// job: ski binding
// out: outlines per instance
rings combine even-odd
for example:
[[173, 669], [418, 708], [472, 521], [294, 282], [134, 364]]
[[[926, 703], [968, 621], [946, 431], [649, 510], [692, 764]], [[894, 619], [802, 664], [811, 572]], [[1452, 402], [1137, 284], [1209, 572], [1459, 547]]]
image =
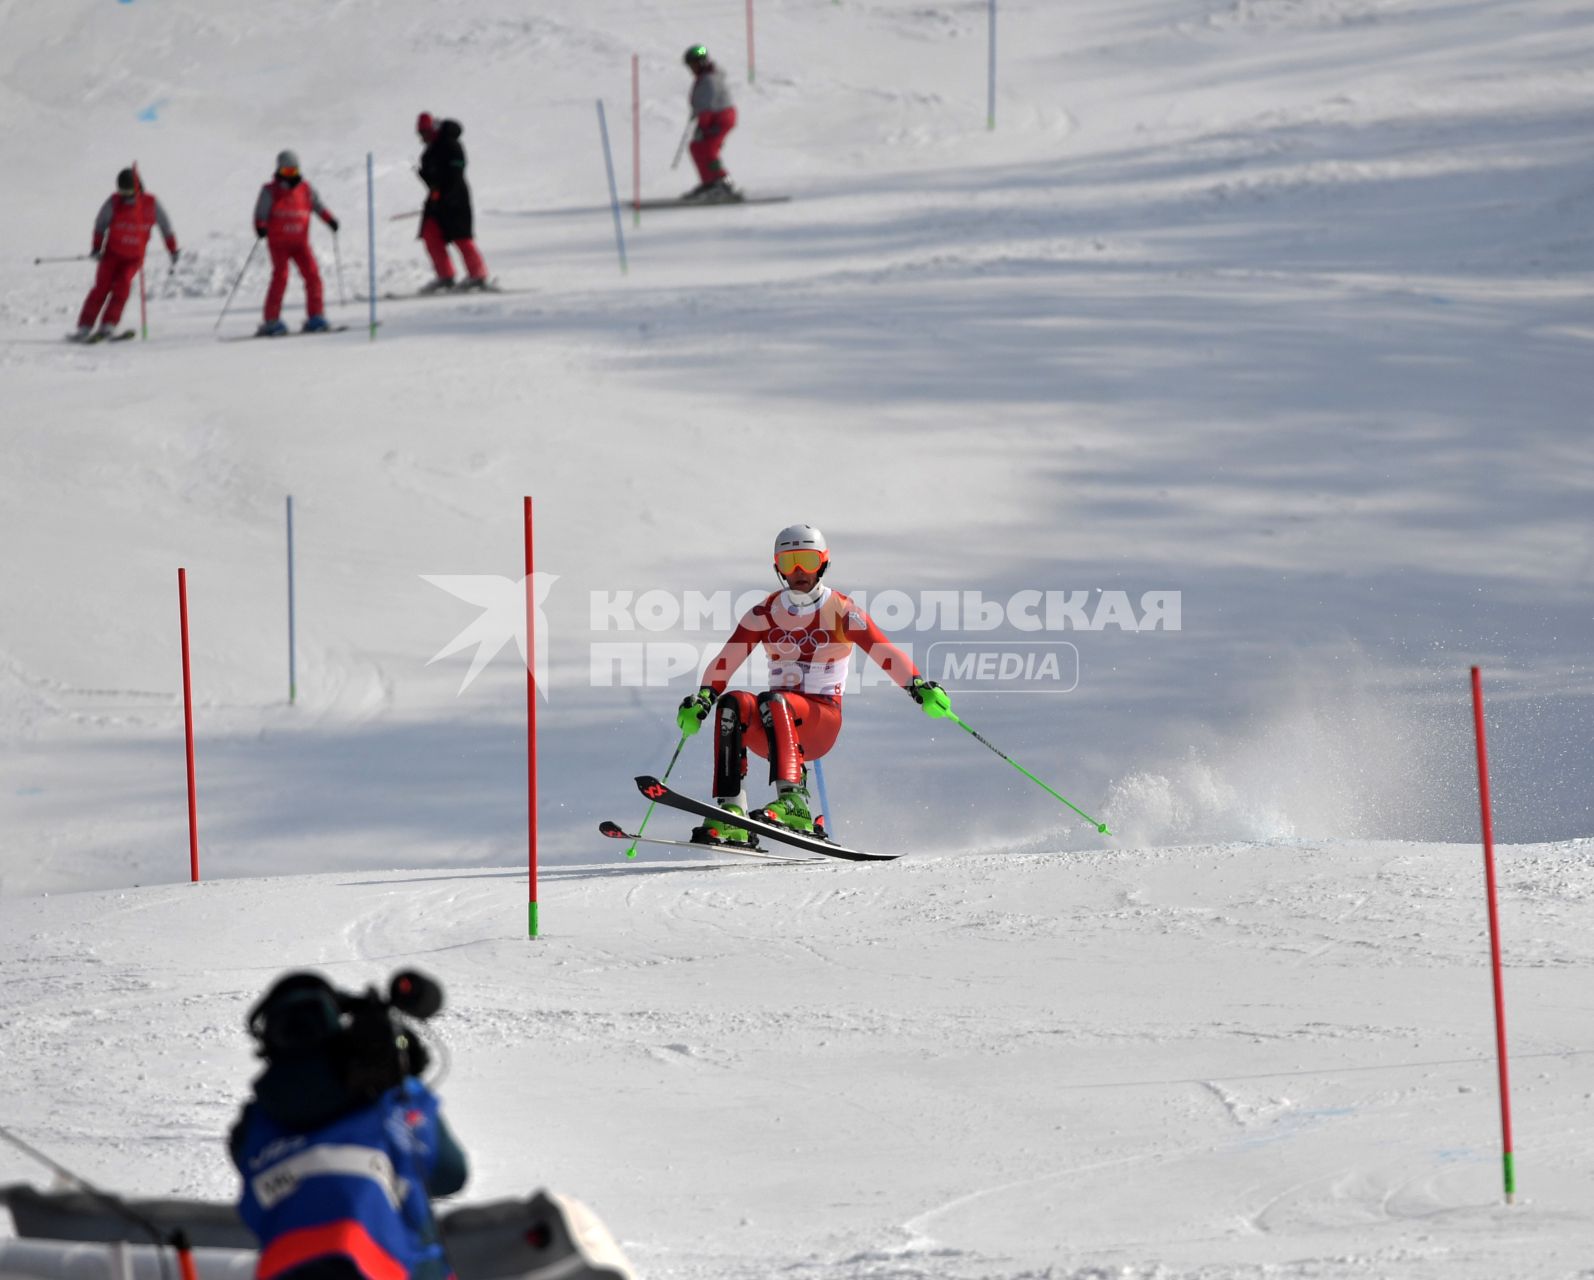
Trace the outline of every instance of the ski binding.
[[800, 832], [760, 818], [753, 814], [743, 815], [731, 814], [715, 805], [676, 792], [652, 776], [644, 775], [635, 778], [636, 785], [645, 798], [704, 818], [719, 819], [772, 840], [799, 848], [811, 853], [851, 861], [890, 861], [899, 856], [870, 853], [848, 848], [823, 837]]

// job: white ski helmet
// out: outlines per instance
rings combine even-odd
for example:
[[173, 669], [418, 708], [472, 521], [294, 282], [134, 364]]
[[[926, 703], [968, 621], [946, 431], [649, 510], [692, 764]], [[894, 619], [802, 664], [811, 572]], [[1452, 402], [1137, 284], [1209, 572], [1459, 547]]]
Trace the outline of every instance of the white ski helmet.
[[[828, 546], [822, 532], [809, 524], [795, 524], [784, 529], [776, 536], [773, 551], [776, 572], [784, 580], [794, 568], [801, 567], [822, 577], [829, 560]], [[783, 558], [786, 562], [786, 568], [782, 568]]]

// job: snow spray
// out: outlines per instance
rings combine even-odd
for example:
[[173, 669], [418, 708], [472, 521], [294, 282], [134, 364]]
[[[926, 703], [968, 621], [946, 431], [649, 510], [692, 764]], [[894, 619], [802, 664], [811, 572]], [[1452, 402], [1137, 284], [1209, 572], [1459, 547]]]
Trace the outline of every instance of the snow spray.
[[526, 630], [527, 714], [528, 812], [528, 865], [529, 871], [528, 936], [535, 939], [539, 934], [538, 899], [538, 836], [536, 726], [537, 705], [534, 570], [533, 500], [528, 494], [523, 500]]
[[191, 877], [192, 884], [200, 882], [197, 818], [196, 785], [187, 588], [185, 568], [178, 568], [179, 611], [184, 712]]
[[1481, 821], [1489, 927], [1503, 1150], [1503, 1169], [1505, 1201], [1508, 1205], [1514, 1203], [1515, 1185], [1514, 1155], [1510, 1111], [1508, 1062], [1502, 976], [1493, 834], [1486, 745], [1486, 736], [1480, 668], [1475, 666], [1471, 670], [1471, 684], [1479, 778]]

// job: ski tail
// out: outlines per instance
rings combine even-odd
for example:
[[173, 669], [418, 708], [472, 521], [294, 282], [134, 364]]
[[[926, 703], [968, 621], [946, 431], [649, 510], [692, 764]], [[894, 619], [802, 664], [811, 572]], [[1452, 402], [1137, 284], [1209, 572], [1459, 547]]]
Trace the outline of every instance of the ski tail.
[[820, 863], [824, 859], [791, 857], [767, 851], [756, 845], [745, 845], [729, 842], [707, 843], [658, 837], [629, 832], [613, 821], [606, 820], [598, 825], [601, 834], [615, 840], [632, 841], [693, 851], [699, 853], [723, 853], [770, 862], [784, 862], [798, 865]]

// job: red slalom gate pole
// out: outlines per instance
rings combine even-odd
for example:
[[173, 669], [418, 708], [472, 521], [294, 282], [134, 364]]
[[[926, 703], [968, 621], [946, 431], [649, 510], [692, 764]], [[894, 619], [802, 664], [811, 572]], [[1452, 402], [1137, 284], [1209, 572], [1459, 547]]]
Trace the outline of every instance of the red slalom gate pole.
[[633, 162], [633, 196], [634, 226], [640, 226], [641, 199], [640, 186], [640, 88], [639, 55], [633, 53], [631, 62], [632, 84]]
[[1504, 1193], [1507, 1205], [1514, 1203], [1515, 1185], [1514, 1153], [1510, 1109], [1508, 1061], [1497, 900], [1497, 891], [1482, 686], [1480, 668], [1475, 666], [1470, 669], [1478, 762], [1482, 829], [1488, 908], [1503, 1148]]
[[746, 0], [746, 15], [748, 66], [748, 75], [749, 83], [753, 83], [755, 79], [755, 51], [754, 28], [754, 0]]
[[191, 672], [186, 570], [180, 567], [178, 571], [178, 581], [186, 753], [189, 837], [190, 843], [191, 882], [196, 883], [200, 881], [198, 840], [195, 759], [191, 684]]
[[529, 870], [528, 937], [539, 937], [537, 765], [536, 720], [537, 708], [534, 568], [533, 499], [527, 495], [524, 499], [524, 531], [526, 635], [527, 704], [528, 864]]

